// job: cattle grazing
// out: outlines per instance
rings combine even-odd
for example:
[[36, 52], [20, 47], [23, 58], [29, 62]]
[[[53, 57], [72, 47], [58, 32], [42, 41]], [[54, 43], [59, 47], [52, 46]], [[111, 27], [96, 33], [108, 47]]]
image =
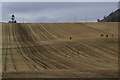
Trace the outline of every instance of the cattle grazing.
[[72, 38], [73, 37], [70, 37], [70, 41]]
[[103, 36], [103, 34], [100, 35]]
[[108, 35], [105, 36], [108, 37]]

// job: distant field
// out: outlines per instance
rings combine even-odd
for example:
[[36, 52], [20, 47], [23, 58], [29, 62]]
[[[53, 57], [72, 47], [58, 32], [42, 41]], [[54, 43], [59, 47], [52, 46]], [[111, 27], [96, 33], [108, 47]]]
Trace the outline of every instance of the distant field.
[[2, 26], [2, 40], [3, 69], [3, 77], [12, 78], [25, 78], [23, 77], [30, 78], [96, 78], [108, 78], [117, 77], [118, 69], [118, 23], [112, 22], [107, 23], [107, 22], [100, 23], [94, 22], [96, 23], [3, 23]]

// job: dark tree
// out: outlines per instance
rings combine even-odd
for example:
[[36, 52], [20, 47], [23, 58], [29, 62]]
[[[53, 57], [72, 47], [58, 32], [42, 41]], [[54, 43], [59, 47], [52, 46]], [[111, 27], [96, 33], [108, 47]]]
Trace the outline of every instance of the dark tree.
[[97, 19], [97, 22], [100, 22], [100, 19]]
[[15, 17], [13, 14], [12, 17]]

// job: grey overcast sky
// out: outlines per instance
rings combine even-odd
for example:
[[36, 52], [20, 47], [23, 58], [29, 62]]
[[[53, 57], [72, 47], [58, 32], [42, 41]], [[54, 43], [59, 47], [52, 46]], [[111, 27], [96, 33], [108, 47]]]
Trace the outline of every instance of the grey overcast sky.
[[[20, 22], [51, 22], [72, 22], [76, 20], [76, 21], [84, 22], [87, 21], [95, 21], [99, 18], [100, 19], [102, 19], [104, 15], [105, 16], [109, 15], [110, 13], [118, 9], [118, 3], [116, 2], [2, 2], [2, 21], [7, 22], [10, 20], [11, 16], [11, 14], [15, 14], [16, 18], [17, 21]], [[76, 15], [76, 19], [75, 18]]]

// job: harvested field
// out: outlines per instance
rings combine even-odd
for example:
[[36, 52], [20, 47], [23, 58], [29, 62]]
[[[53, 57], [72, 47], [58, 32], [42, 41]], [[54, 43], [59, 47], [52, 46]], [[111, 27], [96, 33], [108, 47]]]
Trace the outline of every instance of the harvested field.
[[[3, 23], [2, 26], [2, 43], [3, 73], [3, 77], [12, 78], [110, 78], [117, 77], [118, 69], [118, 30], [118, 23], [107, 22], [99, 23], [95, 22], [97, 23]], [[108, 37], [105, 36], [108, 35]]]

